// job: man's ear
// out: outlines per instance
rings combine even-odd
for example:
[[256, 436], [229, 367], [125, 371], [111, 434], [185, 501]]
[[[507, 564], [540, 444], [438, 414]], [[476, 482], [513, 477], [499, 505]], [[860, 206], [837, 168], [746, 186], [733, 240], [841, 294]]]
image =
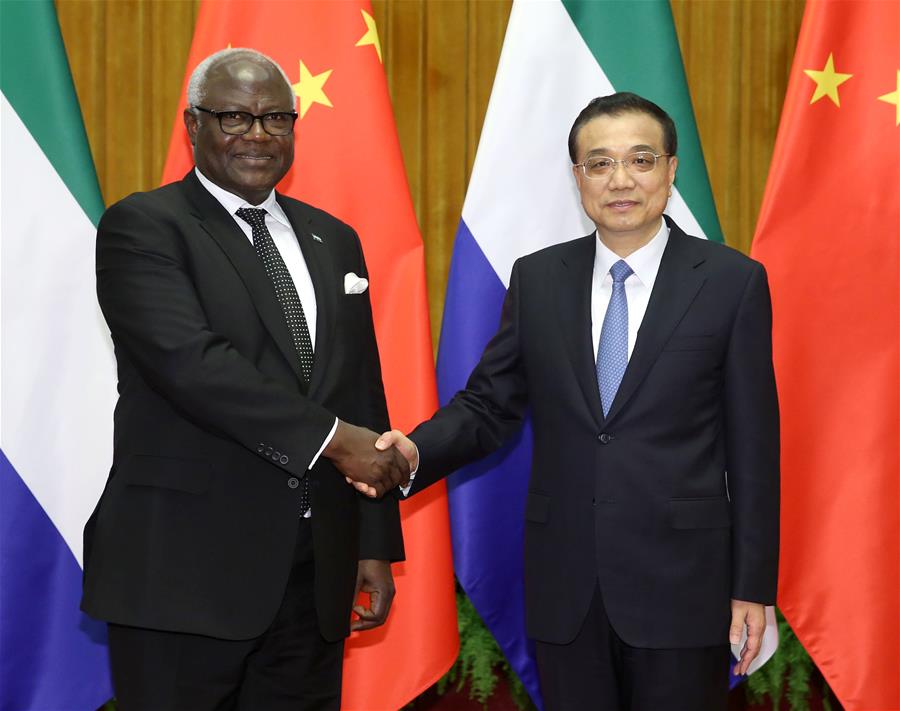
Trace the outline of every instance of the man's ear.
[[579, 166], [573, 164], [572, 168], [573, 174], [573, 178], [574, 176], [576, 182], [576, 186], [580, 189], [582, 180], [584, 178], [584, 174]]
[[186, 108], [183, 113], [183, 120], [189, 136], [190, 142], [192, 145], [196, 145], [196, 136], [198, 129], [198, 118], [194, 112], [190, 108]]

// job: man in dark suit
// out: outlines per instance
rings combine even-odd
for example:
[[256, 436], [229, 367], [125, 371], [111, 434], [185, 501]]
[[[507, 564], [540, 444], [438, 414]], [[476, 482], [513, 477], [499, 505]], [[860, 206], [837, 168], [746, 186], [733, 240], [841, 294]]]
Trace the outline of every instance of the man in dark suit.
[[514, 264], [500, 325], [462, 392], [406, 438], [397, 431], [383, 435], [378, 446], [398, 445], [414, 468], [413, 494], [457, 468], [500, 447], [517, 429], [528, 411], [533, 418], [534, 453], [525, 514], [525, 599], [528, 635], [534, 637], [543, 695], [549, 710], [710, 711], [727, 708], [728, 641], [738, 642], [745, 627], [749, 635], [737, 670], [744, 673], [760, 648], [765, 604], [774, 604], [777, 574], [779, 478], [778, 411], [771, 356], [771, 307], [764, 267], [732, 249], [688, 236], [663, 212], [675, 178], [677, 142], [674, 123], [660, 107], [633, 94], [621, 93], [593, 100], [576, 119], [568, 140], [574, 175], [585, 211], [597, 227], [596, 233], [530, 254]]
[[394, 595], [389, 562], [404, 557], [396, 497], [369, 501], [344, 482], [344, 475], [367, 482], [381, 492], [408, 479], [408, 463], [395, 451], [377, 452], [373, 429], [389, 427], [361, 245], [354, 231], [331, 215], [273, 191], [293, 161], [294, 93], [283, 71], [267, 58], [251, 50], [225, 50], [206, 59], [192, 75], [184, 119], [197, 166], [179, 183], [127, 198], [107, 210], [97, 230], [98, 297], [115, 345], [120, 395], [116, 409], [113, 465], [106, 488], [86, 529], [83, 610], [108, 623], [114, 685], [122, 711], [339, 709], [343, 640], [350, 630], [351, 606], [359, 588], [371, 593], [371, 608], [357, 607], [356, 630], [383, 623]]

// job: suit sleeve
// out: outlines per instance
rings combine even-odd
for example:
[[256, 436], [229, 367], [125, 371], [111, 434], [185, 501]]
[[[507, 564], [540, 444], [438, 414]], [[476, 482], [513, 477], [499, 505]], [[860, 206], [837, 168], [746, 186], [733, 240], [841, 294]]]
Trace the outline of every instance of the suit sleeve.
[[411, 495], [467, 464], [483, 457], [502, 446], [522, 426], [527, 406], [527, 387], [521, 349], [521, 264], [517, 261], [512, 270], [510, 285], [503, 303], [499, 328], [486, 347], [479, 362], [471, 373], [465, 389], [457, 393], [452, 400], [429, 420], [419, 425], [409, 436], [419, 449], [420, 466], [410, 491]]
[[[359, 559], [389, 560], [393, 562], [405, 560], [405, 556], [400, 519], [398, 498], [390, 495], [374, 500], [359, 494], [360, 530]], [[361, 424], [380, 434], [390, 429], [390, 425], [381, 370], [380, 359], [375, 332], [370, 299], [370, 291], [366, 290], [363, 295], [366, 302], [366, 320], [364, 373], [361, 380], [363, 388], [360, 396], [365, 414]], [[368, 280], [368, 273], [359, 238], [353, 233], [359, 253], [359, 268], [356, 273]]]
[[[161, 218], [135, 202], [127, 200], [110, 208], [100, 221], [97, 240], [97, 286], [99, 302], [114, 339], [117, 351], [124, 351], [145, 382], [195, 425], [230, 439], [298, 476], [302, 474], [332, 427], [335, 417], [322, 407], [259, 370], [222, 335], [211, 330], [189, 271], [181, 235]], [[258, 450], [260, 442], [283, 443], [281, 460], [275, 463]], [[129, 387], [129, 382], [120, 382], [120, 389]]]
[[729, 494], [732, 502], [733, 521], [732, 536], [732, 598], [768, 604], [775, 603], [778, 568], [780, 475], [779, 414], [772, 356], [772, 308], [766, 275], [763, 266], [754, 262], [754, 269], [747, 281], [734, 323], [726, 359], [724, 386], [726, 459]]

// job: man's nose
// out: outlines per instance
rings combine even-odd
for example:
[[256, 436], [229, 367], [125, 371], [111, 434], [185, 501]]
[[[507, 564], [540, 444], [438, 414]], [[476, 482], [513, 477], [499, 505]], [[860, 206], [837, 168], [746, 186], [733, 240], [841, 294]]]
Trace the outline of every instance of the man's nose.
[[614, 188], [629, 187], [633, 185], [633, 178], [631, 174], [626, 168], [624, 162], [619, 161], [614, 164], [612, 172], [609, 179], [609, 185]]
[[261, 117], [255, 117], [250, 128], [243, 136], [244, 139], [249, 140], [267, 140], [272, 137], [266, 132], [263, 126]]

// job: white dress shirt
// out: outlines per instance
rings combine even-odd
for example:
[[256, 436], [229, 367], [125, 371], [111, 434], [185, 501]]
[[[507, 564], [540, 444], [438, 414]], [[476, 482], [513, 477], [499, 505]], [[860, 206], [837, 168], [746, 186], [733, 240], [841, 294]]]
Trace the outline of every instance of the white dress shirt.
[[[252, 229], [249, 223], [235, 215], [237, 210], [244, 207], [266, 210], [265, 222], [275, 245], [291, 276], [300, 299], [307, 323], [312, 344], [315, 350], [317, 318], [317, 307], [313, 283], [296, 235], [282, 207], [277, 203], [274, 188], [264, 201], [258, 205], [252, 205], [241, 197], [222, 188], [209, 180], [195, 166], [195, 174], [204, 187], [230, 214], [252, 245]], [[334, 435], [339, 419], [335, 418], [334, 425], [307, 468], [312, 468]]]
[[[628, 311], [628, 355], [629, 361], [633, 351], [639, 329], [645, 314], [652, 290], [669, 236], [669, 231], [665, 221], [661, 219], [660, 229], [648, 243], [631, 254], [624, 260], [634, 272], [625, 279], [625, 288]], [[603, 321], [612, 293], [612, 277], [609, 272], [611, 266], [621, 259], [603, 243], [597, 234], [591, 293], [591, 324], [594, 359], [596, 361]]]

